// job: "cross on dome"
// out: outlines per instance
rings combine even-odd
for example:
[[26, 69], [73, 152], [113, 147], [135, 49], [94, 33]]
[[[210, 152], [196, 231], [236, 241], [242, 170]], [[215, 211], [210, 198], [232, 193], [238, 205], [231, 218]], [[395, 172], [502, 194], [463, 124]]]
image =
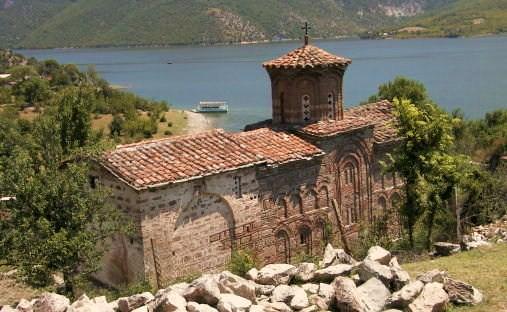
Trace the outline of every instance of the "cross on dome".
[[308, 23], [309, 22], [305, 22], [305, 26], [300, 29], [305, 30], [304, 42], [306, 46], [307, 45], [309, 44], [309, 39], [308, 32], [311, 28]]

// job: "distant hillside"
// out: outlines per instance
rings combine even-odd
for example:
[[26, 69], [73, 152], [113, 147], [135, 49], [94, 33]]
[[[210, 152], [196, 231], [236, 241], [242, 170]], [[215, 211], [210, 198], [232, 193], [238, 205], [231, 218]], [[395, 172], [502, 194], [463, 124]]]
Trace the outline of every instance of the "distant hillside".
[[206, 44], [296, 38], [301, 36], [300, 26], [307, 20], [313, 26], [312, 35], [318, 37], [332, 37], [352, 35], [384, 27], [392, 27], [403, 22], [405, 18], [422, 14], [427, 11], [454, 2], [455, 0], [260, 0], [240, 1], [236, 0], [35, 0], [0, 0], [0, 46], [9, 47], [64, 47], [185, 44]]
[[402, 37], [423, 36], [447, 36], [449, 37], [507, 33], [507, 0], [460, 0], [436, 10], [432, 10], [407, 22], [398, 35]]

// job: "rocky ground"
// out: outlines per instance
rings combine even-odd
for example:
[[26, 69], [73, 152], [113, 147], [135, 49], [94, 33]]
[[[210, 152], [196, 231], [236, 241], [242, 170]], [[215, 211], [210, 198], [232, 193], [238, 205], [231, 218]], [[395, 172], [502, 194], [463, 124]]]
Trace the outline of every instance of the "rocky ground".
[[46, 293], [33, 301], [21, 300], [16, 307], [4, 306], [0, 312], [19, 311], [50, 312], [86, 312], [90, 311], [105, 312], [149, 312], [153, 311], [168, 312], [176, 311], [203, 312], [284, 312], [299, 311], [303, 312], [326, 311], [375, 312], [388, 311], [433, 312], [444, 311], [449, 304], [464, 304], [475, 305], [483, 300], [481, 292], [472, 286], [449, 277], [445, 272], [437, 270], [429, 271], [413, 279], [399, 265], [396, 258], [386, 250], [377, 246], [370, 248], [367, 257], [361, 261], [357, 261], [340, 249], [336, 249], [328, 245], [322, 260], [318, 265], [313, 263], [302, 263], [296, 266], [288, 264], [271, 264], [259, 269], [251, 269], [244, 279], [227, 271], [217, 274], [206, 274], [190, 283], [179, 283], [158, 291], [155, 295], [147, 292], [109, 302], [103, 297], [90, 299], [85, 294], [72, 304], [68, 298], [56, 294]]

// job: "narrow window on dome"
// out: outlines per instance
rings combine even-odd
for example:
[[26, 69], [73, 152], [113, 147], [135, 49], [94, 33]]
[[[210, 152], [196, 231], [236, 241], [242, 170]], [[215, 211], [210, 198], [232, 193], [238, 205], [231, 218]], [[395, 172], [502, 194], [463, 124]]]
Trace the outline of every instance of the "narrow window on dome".
[[328, 96], [328, 117], [329, 119], [333, 119], [335, 114], [335, 108], [334, 101], [335, 103], [334, 95], [333, 93], [329, 93]]
[[306, 122], [312, 121], [311, 120], [311, 99], [309, 95], [303, 95], [302, 98], [303, 117], [303, 121]]

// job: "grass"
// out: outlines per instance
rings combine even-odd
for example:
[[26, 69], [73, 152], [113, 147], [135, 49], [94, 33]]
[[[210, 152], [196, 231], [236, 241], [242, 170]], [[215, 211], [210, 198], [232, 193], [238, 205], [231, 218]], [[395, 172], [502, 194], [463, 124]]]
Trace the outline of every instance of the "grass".
[[483, 303], [477, 306], [471, 307], [453, 307], [448, 311], [459, 312], [482, 312], [507, 311], [507, 244], [497, 244], [490, 247], [488, 247], [460, 253], [454, 256], [437, 258], [432, 260], [404, 264], [403, 267], [414, 277], [420, 274], [433, 269], [439, 269], [447, 271], [452, 278], [458, 279], [471, 284], [482, 292], [485, 298]]

